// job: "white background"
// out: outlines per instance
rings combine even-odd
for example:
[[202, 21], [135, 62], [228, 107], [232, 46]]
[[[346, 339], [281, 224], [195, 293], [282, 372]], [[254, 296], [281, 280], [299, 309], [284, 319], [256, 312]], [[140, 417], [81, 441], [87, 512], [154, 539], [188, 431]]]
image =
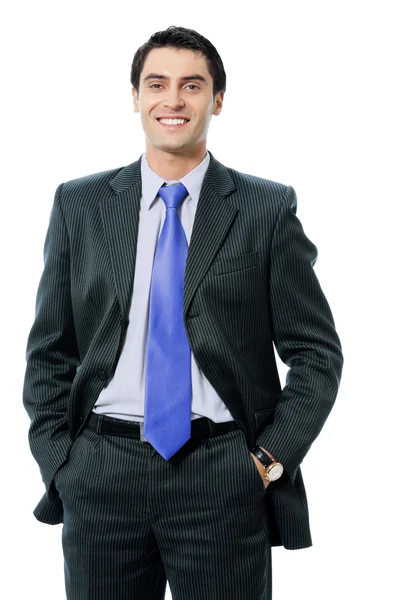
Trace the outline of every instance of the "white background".
[[[133, 112], [129, 69], [136, 49], [155, 32], [174, 24], [196, 29], [217, 47], [227, 72], [227, 89], [221, 115], [211, 120], [207, 146], [224, 165], [295, 187], [298, 198], [298, 215], [309, 238], [317, 245], [319, 254], [315, 269], [333, 313], [345, 356], [342, 382], [334, 409], [302, 465], [309, 503], [313, 546], [299, 551], [273, 548], [273, 600], [399, 599], [398, 573], [399, 499], [398, 475], [399, 403], [398, 245], [399, 157], [398, 28], [394, 1], [251, 1], [236, 6], [227, 2], [146, 3], [126, 2], [27, 0], [3, 5], [1, 19], [1, 179], [2, 319], [1, 504], [2, 598], [65, 598], [61, 537], [62, 527], [38, 523], [31, 513], [44, 492], [38, 466], [30, 454], [27, 438], [29, 419], [22, 406], [26, 340], [33, 321], [36, 290], [43, 266], [43, 245], [56, 186], [67, 180], [134, 162], [145, 149], [139, 114]], [[288, 367], [279, 362], [282, 385]]]

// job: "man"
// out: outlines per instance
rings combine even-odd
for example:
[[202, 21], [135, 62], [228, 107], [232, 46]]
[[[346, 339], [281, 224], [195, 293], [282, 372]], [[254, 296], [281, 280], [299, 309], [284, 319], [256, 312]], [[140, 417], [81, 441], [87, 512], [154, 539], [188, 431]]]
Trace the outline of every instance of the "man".
[[[27, 366], [22, 396], [31, 421], [29, 436], [31, 450], [39, 465], [46, 491], [33, 513], [40, 522], [63, 525], [62, 538], [68, 599], [164, 599], [167, 579], [174, 600], [218, 599], [257, 600], [271, 598], [271, 545], [295, 549], [311, 546], [307, 501], [300, 465], [335, 403], [344, 359], [332, 314], [314, 272], [318, 249], [306, 236], [296, 215], [297, 199], [293, 188], [225, 167], [206, 148], [206, 137], [211, 118], [221, 113], [226, 81], [222, 60], [212, 44], [192, 29], [173, 27], [155, 34], [135, 53], [131, 73], [134, 112], [139, 112], [146, 139], [146, 152], [130, 165], [65, 182], [56, 191], [44, 248], [44, 269], [38, 288], [35, 319], [27, 343]], [[281, 390], [272, 344], [289, 368], [285, 387]]]

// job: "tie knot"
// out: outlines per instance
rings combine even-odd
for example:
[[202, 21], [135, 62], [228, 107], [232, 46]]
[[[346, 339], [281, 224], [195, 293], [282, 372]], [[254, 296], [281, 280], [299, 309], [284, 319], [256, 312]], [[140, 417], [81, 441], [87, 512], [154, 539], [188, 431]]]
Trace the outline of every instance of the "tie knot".
[[159, 194], [163, 200], [167, 208], [178, 208], [182, 201], [188, 194], [186, 187], [181, 183], [177, 183], [179, 184], [168, 186], [162, 185], [159, 190]]

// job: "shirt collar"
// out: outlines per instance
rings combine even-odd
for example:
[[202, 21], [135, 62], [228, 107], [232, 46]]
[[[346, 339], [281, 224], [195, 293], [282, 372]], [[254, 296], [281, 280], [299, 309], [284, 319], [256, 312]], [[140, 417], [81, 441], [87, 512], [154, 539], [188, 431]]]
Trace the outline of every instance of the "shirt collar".
[[[142, 201], [145, 209], [149, 210], [152, 206], [160, 188], [166, 180], [152, 170], [147, 161], [146, 152], [143, 152], [141, 159]], [[193, 169], [178, 181], [184, 184], [190, 196], [197, 202], [199, 198], [200, 192], [204, 177], [209, 165], [210, 159], [209, 151], [202, 161]], [[168, 180], [167, 183], [178, 183], [174, 180]]]

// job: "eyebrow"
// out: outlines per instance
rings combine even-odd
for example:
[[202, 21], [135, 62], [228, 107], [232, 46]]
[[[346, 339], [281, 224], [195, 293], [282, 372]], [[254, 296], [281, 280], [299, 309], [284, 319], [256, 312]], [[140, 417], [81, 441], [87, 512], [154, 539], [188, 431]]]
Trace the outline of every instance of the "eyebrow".
[[[184, 81], [195, 80], [200, 81], [208, 85], [207, 81], [202, 75], [198, 74], [194, 74], [192, 75], [180, 77], [180, 81]], [[170, 78], [168, 76], [152, 73], [150, 73], [144, 78], [143, 82], [153, 79], [169, 80]]]

